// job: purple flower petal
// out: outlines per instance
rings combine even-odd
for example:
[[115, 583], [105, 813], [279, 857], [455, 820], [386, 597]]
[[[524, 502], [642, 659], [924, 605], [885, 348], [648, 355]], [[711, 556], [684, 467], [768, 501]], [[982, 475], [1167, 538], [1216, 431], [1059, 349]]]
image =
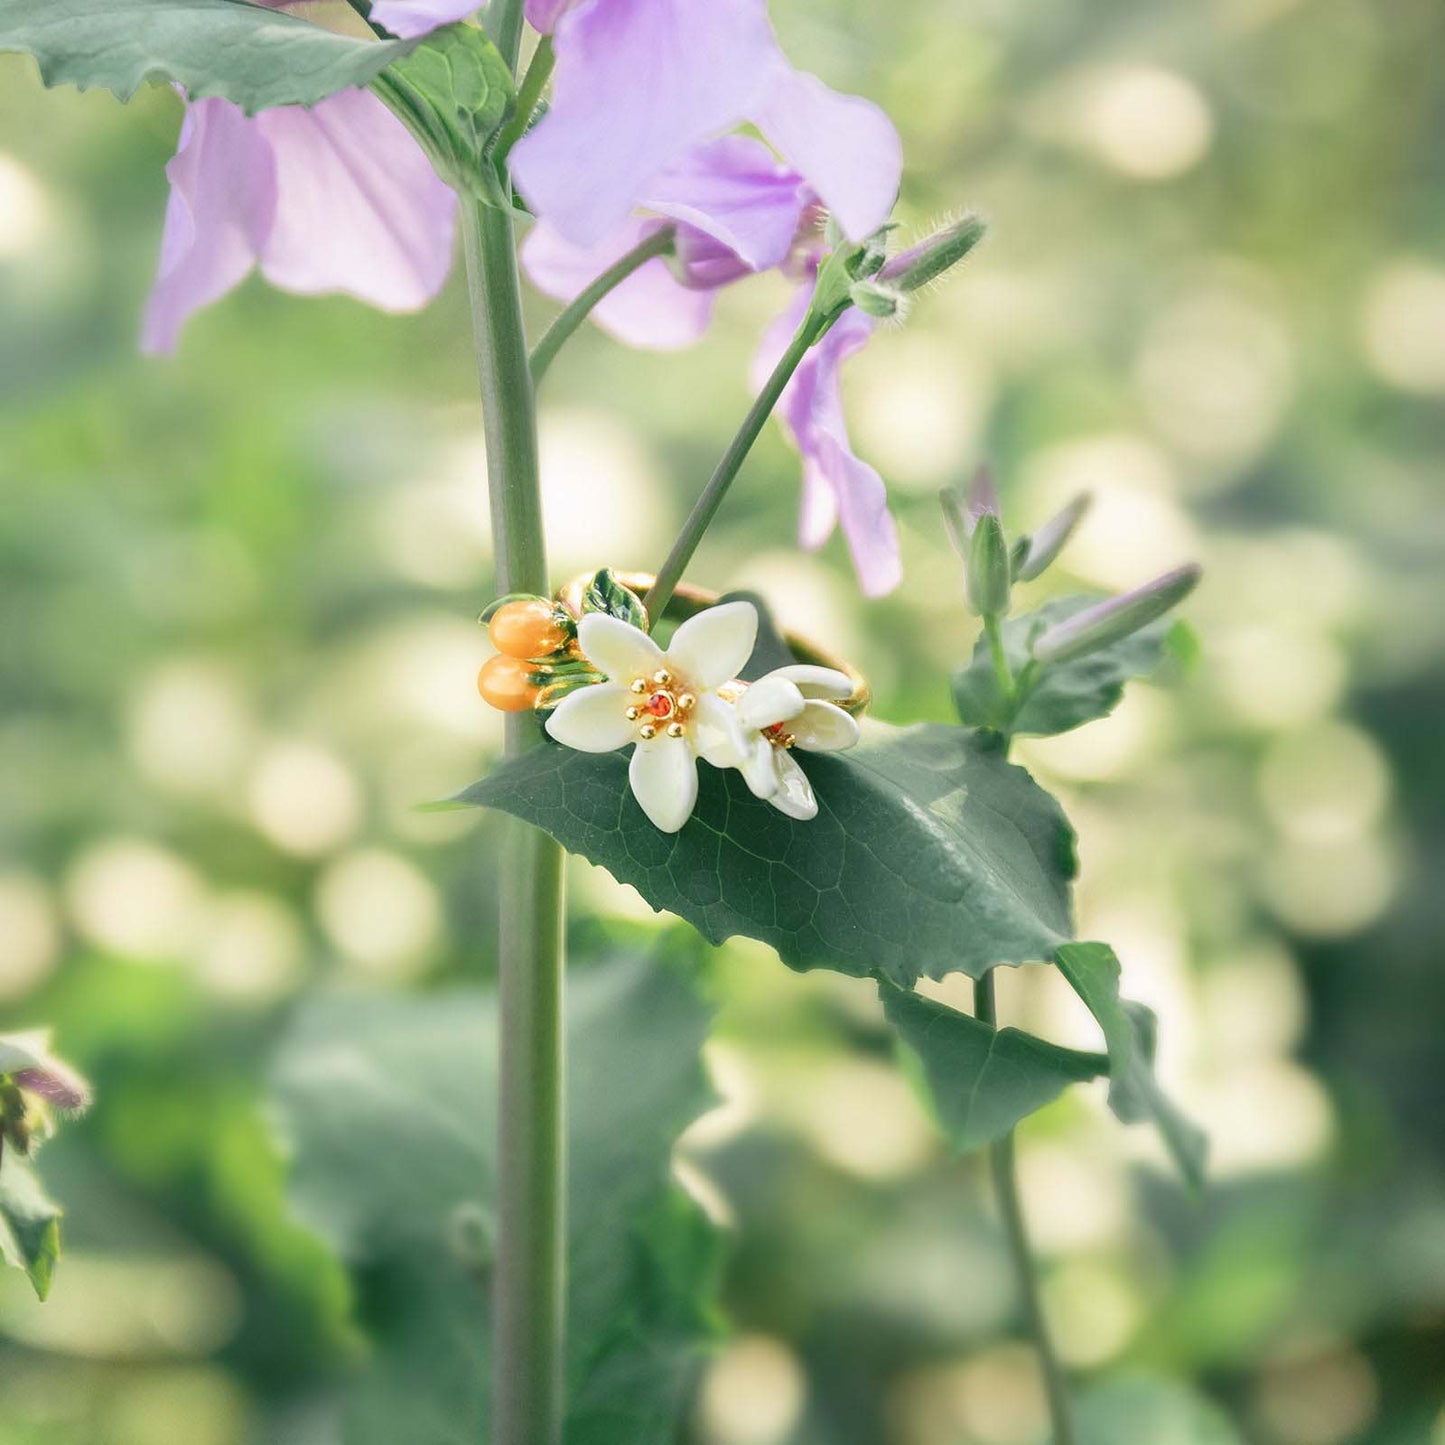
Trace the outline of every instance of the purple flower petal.
[[438, 27], [464, 19], [479, 9], [480, 0], [374, 0], [370, 18], [393, 34], [403, 38], [411, 38], [423, 35]]
[[[781, 265], [788, 255], [803, 217], [814, 197], [799, 173], [779, 163], [768, 147], [746, 136], [728, 136], [700, 145], [653, 178], [640, 196], [639, 205], [683, 224], [678, 255], [694, 284], [722, 284], [741, 275]], [[732, 255], [736, 273], [714, 280], [713, 270], [723, 255]]]
[[400, 121], [372, 93], [353, 89], [335, 94], [312, 108], [288, 107], [262, 112], [254, 121], [270, 144], [275, 158], [277, 199], [274, 223], [259, 259], [266, 279], [283, 289], [303, 294], [343, 291], [388, 311], [420, 309], [439, 292], [451, 267], [457, 201]]
[[592, 246], [618, 229], [657, 175], [706, 139], [739, 123], [759, 96], [777, 51], [763, 0], [583, 0], [556, 20], [554, 35], [557, 58], [553, 104], [547, 116], [512, 152], [513, 174], [531, 206], [573, 244]]
[[[799, 543], [809, 550], [818, 548], [840, 523], [865, 595], [880, 596], [897, 586], [902, 576], [898, 532], [888, 509], [886, 487], [877, 471], [852, 452], [843, 411], [840, 373], [843, 363], [868, 343], [876, 326], [873, 320], [860, 311], [850, 309], [806, 356], [780, 399], [778, 417], [801, 454], [803, 465], [803, 492]], [[806, 312], [810, 297], [806, 287], [768, 330], [755, 362], [754, 381], [759, 386], [776, 364]]]
[[885, 224], [896, 198], [902, 173], [901, 141], [886, 113], [869, 101], [833, 91], [814, 75], [794, 70], [778, 52], [759, 103], [751, 108], [748, 118], [808, 180], [850, 238], [859, 241]]
[[524, 11], [525, 17], [529, 25], [542, 34], [551, 34], [560, 16], [576, 2], [576, 0], [526, 0]]
[[195, 311], [224, 296], [247, 275], [271, 227], [276, 205], [275, 167], [270, 147], [240, 110], [222, 99], [206, 99], [188, 105], [175, 155], [166, 168], [171, 188], [166, 214], [158, 276], [150, 297], [143, 327], [142, 348], [148, 355], [172, 352], [184, 322]]
[[[663, 258], [652, 258], [610, 293], [590, 314], [597, 323], [626, 344], [659, 351], [677, 350], [693, 344], [704, 334], [712, 316], [714, 300], [711, 292], [681, 285]], [[521, 258], [529, 278], [545, 293], [563, 302], [574, 300], [595, 278], [664, 223], [657, 219], [632, 219], [604, 243], [590, 248], [574, 247], [546, 222], [539, 222], [522, 243]]]

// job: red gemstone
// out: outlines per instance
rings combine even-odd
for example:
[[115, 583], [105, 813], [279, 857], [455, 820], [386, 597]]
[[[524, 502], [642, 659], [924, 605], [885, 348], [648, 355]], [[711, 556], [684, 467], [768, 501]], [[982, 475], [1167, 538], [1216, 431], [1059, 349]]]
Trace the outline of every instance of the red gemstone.
[[672, 715], [675, 707], [674, 699], [670, 693], [663, 691], [657, 691], [648, 697], [645, 705], [649, 713], [655, 718], [664, 719]]

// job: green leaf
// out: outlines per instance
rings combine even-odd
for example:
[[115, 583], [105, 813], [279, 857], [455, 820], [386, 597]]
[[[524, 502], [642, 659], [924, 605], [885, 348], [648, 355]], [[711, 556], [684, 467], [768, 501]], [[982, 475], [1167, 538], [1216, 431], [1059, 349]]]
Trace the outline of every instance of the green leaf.
[[1078, 1438], [1081, 1445], [1115, 1445], [1121, 1441], [1147, 1441], [1149, 1445], [1243, 1445], [1243, 1437], [1220, 1406], [1181, 1381], [1138, 1375], [1128, 1375], [1105, 1381], [1084, 1392], [1078, 1404]]
[[[420, 998], [330, 997], [304, 1007], [278, 1061], [277, 1088], [294, 1159], [293, 1198], [298, 1211], [353, 1265], [361, 1315], [375, 1346], [347, 1401], [347, 1445], [459, 1445], [487, 1439], [492, 1346], [488, 1291], [495, 1208], [498, 1019], [494, 996], [453, 992]], [[710, 1299], [717, 1263], [717, 1235], [670, 1179], [670, 1154], [678, 1133], [713, 1101], [698, 1059], [710, 1016], [678, 968], [643, 959], [617, 959], [571, 972], [568, 991], [570, 1154], [568, 1405], [567, 1438], [595, 1445], [668, 1445], [699, 1348], [714, 1331]]]
[[1106, 1056], [1062, 1048], [1012, 1028], [998, 1029], [942, 1004], [884, 983], [879, 985], [886, 1016], [921, 1067], [941, 1128], [959, 1154], [972, 1152], [1007, 1134], [1021, 1119], [1055, 1099], [1068, 1085], [1096, 1078], [1109, 1070]]
[[174, 82], [195, 98], [219, 95], [251, 112], [280, 105], [313, 104], [344, 88], [365, 85], [416, 45], [414, 41], [382, 41], [339, 34], [286, 13], [234, 0], [0, 0], [0, 50], [32, 54], [47, 85], [74, 84], [83, 89], [103, 87], [127, 101], [144, 81]]
[[664, 834], [650, 824], [629, 791], [627, 754], [586, 755], [548, 741], [505, 763], [460, 796], [462, 801], [506, 811], [545, 830], [565, 846], [633, 885], [654, 908], [682, 916], [714, 943], [740, 933], [769, 944], [796, 970], [825, 967], [860, 976], [879, 974], [901, 986], [961, 970], [977, 976], [993, 965], [1047, 959], [1070, 932], [1068, 885], [1075, 870], [1072, 832], [1055, 802], [1026, 774], [965, 729], [937, 725], [899, 729], [872, 722], [856, 749], [836, 754], [795, 753], [815, 788], [821, 812], [811, 821], [794, 820], [752, 795], [738, 772], [701, 765], [695, 814], [677, 835]]
[[[1163, 619], [1092, 654], [1069, 662], [1042, 667], [1016, 716], [1001, 691], [985, 638], [979, 638], [972, 659], [954, 673], [952, 685], [955, 704], [963, 724], [1011, 734], [1046, 736], [1065, 732], [1109, 714], [1119, 704], [1127, 680], [1154, 672], [1163, 660], [1170, 623]], [[1095, 598], [1073, 596], [1053, 600], [1034, 613], [1004, 622], [1002, 628], [1006, 653], [1016, 678], [1030, 661], [1029, 643], [1048, 628], [1095, 604]]]
[[597, 612], [612, 616], [644, 631], [648, 630], [649, 622], [643, 602], [634, 592], [619, 581], [611, 568], [603, 568], [594, 574], [583, 589], [582, 602], [584, 612]]
[[516, 100], [511, 70], [491, 40], [479, 29], [458, 23], [432, 33], [417, 48], [378, 74], [371, 87], [415, 136], [443, 180], [463, 194], [469, 193], [506, 210], [511, 198], [490, 156], [498, 134]]
[[40, 1301], [47, 1297], [61, 1246], [60, 1227], [62, 1211], [46, 1194], [31, 1165], [8, 1150], [0, 1165], [0, 1262], [25, 1271]]
[[1208, 1143], [1203, 1133], [1177, 1110], [1161, 1091], [1153, 1072], [1156, 1035], [1156, 1016], [1145, 1006], [1119, 998], [1120, 964], [1112, 949], [1104, 943], [1067, 943], [1056, 952], [1055, 962], [1103, 1029], [1110, 1062], [1110, 1106], [1125, 1124], [1153, 1120], [1185, 1179], [1196, 1189], [1203, 1187]]

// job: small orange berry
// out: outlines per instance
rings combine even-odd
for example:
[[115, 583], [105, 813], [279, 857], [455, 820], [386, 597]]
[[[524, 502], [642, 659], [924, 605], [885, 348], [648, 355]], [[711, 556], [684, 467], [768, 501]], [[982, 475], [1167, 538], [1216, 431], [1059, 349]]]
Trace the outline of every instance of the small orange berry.
[[538, 690], [531, 682], [531, 669], [521, 660], [503, 655], [491, 657], [483, 666], [478, 677], [478, 689], [483, 699], [494, 708], [506, 712], [524, 711], [533, 708]]
[[499, 608], [490, 620], [488, 627], [490, 639], [499, 652], [511, 657], [526, 660], [547, 657], [558, 651], [567, 641], [566, 633], [556, 620], [553, 605], [542, 598], [513, 601]]

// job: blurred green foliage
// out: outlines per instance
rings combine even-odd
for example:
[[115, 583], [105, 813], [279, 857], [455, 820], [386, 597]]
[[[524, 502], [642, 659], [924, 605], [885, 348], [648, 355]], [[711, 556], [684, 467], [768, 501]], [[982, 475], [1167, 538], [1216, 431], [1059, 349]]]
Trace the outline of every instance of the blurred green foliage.
[[[974, 204], [991, 214], [989, 241], [852, 367], [854, 439], [889, 478], [904, 532], [905, 588], [865, 607], [836, 543], [812, 559], [793, 547], [797, 463], [774, 435], [758, 450], [698, 561], [698, 581], [760, 590], [786, 620], [859, 661], [888, 720], [949, 717], [947, 674], [975, 641], [932, 492], [992, 460], [1012, 525], [1032, 527], [1084, 485], [1099, 499], [1064, 559], [1062, 584], [1119, 589], [1196, 556], [1207, 578], [1189, 607], [1199, 665], [1177, 689], [1136, 685], [1113, 716], [1069, 737], [1023, 742], [1019, 754], [1066, 802], [1082, 833], [1084, 932], [1118, 944], [1127, 990], [1159, 1011], [1164, 1081], [1214, 1138], [1213, 1184], [1195, 1204], [1161, 1171], [1142, 1130], [1122, 1134], [1078, 1091], [1032, 1120], [1021, 1137], [1023, 1181], [1063, 1350], [1085, 1385], [1088, 1439], [1282, 1445], [1435, 1445], [1445, 1437], [1445, 1134], [1441, 1122], [1445, 828], [1445, 579], [1439, 477], [1445, 398], [1445, 14], [1433, 0], [1223, 0], [1183, 3], [779, 0], [778, 28], [799, 61], [886, 104], [905, 134], [908, 222]], [[423, 989], [489, 974], [489, 821], [414, 810], [472, 780], [499, 737], [471, 682], [488, 649], [473, 619], [490, 595], [479, 424], [461, 290], [411, 319], [247, 288], [194, 322], [175, 361], [142, 362], [133, 347], [156, 250], [179, 105], [155, 88], [124, 109], [104, 96], [42, 92], [27, 62], [1, 57], [0, 88], [0, 1030], [46, 1022], [98, 1088], [98, 1107], [48, 1148], [50, 1186], [68, 1205], [68, 1255], [42, 1308], [20, 1278], [0, 1280], [0, 1441], [7, 1445], [319, 1445], [329, 1439], [334, 1379], [358, 1351], [342, 1276], [283, 1207], [284, 1168], [261, 1103], [263, 1075], [293, 1003], [315, 981]], [[952, 1162], [893, 1060], [869, 985], [786, 971], [761, 947], [729, 945], [711, 965], [721, 1022], [708, 1059], [727, 1106], [689, 1134], [683, 1173], [736, 1230], [725, 1290], [736, 1341], [712, 1361], [694, 1409], [693, 1440], [711, 1445], [1023, 1445], [1040, 1438], [1038, 1396], [977, 1169]], [[556, 568], [653, 567], [744, 406], [748, 354], [783, 291], [765, 280], [727, 297], [709, 344], [680, 358], [632, 354], [589, 332], [549, 375], [542, 424]], [[1002, 979], [1002, 1017], [1077, 1048], [1100, 1037], [1041, 969]], [[651, 934], [635, 899], [580, 864], [573, 869], [577, 944]]]

